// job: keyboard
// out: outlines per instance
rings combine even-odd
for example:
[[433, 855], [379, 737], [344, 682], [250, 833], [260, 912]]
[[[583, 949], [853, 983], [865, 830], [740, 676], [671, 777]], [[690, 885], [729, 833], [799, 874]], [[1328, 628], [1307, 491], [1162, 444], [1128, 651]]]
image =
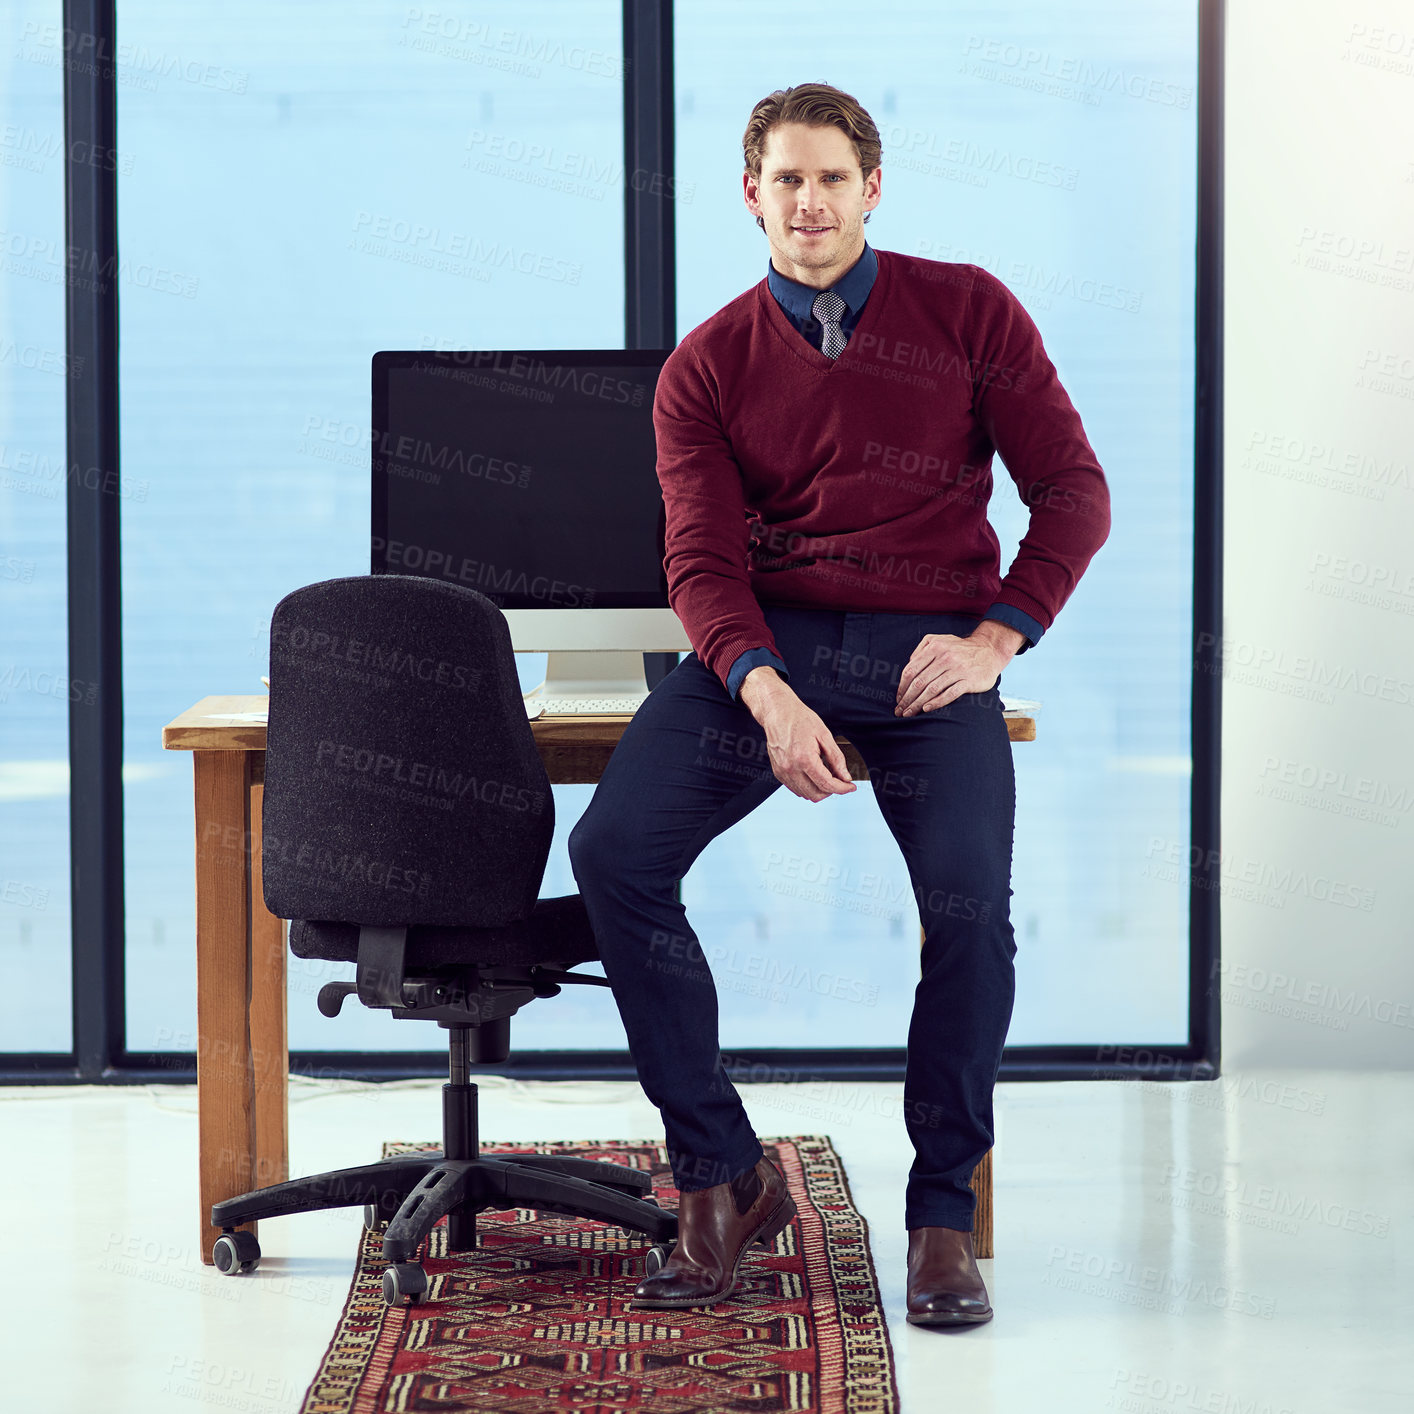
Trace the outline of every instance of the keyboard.
[[633, 715], [645, 699], [646, 694], [633, 696], [567, 697], [537, 695], [524, 698], [528, 718], [571, 716], [584, 716]]

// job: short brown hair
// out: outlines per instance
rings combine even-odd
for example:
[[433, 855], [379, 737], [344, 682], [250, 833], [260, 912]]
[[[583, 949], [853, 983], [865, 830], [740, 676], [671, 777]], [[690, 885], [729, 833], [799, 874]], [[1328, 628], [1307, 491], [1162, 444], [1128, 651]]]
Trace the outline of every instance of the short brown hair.
[[[802, 123], [808, 126], [835, 126], [847, 135], [859, 160], [864, 181], [881, 163], [881, 144], [877, 127], [867, 111], [852, 95], [826, 83], [807, 83], [774, 91], [758, 102], [752, 110], [743, 138], [744, 165], [754, 180], [760, 181], [766, 137], [774, 127], [788, 123]], [[757, 224], [764, 229], [763, 218], [756, 216]]]

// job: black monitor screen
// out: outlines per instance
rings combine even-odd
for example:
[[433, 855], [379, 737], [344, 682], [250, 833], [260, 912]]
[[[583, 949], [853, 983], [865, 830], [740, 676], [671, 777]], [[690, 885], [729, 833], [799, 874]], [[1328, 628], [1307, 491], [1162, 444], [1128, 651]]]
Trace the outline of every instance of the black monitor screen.
[[656, 379], [669, 350], [605, 351], [379, 352], [372, 360], [372, 572], [412, 574], [450, 580], [473, 587], [504, 609], [667, 607], [663, 503], [656, 475], [652, 409]]

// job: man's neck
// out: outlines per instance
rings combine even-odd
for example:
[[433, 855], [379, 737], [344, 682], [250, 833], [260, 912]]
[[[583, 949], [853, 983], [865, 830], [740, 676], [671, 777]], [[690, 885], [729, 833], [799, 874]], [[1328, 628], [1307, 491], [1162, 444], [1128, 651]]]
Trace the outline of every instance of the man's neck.
[[849, 255], [832, 267], [808, 267], [798, 266], [785, 259], [786, 269], [775, 262], [776, 252], [772, 252], [770, 263], [777, 273], [798, 283], [817, 290], [829, 289], [848, 273], [863, 255], [865, 240], [861, 235], [857, 248]]

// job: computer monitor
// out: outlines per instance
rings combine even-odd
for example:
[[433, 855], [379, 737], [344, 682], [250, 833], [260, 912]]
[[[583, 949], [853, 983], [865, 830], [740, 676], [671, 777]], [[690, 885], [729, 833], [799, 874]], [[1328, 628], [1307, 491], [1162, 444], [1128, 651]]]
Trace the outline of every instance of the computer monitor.
[[415, 574], [470, 585], [502, 608], [517, 652], [548, 652], [547, 692], [646, 693], [642, 653], [688, 651], [692, 645], [668, 603], [663, 561], [665, 524], [651, 415], [657, 376], [670, 350], [520, 350], [516, 351], [380, 351], [372, 359], [372, 572]]

